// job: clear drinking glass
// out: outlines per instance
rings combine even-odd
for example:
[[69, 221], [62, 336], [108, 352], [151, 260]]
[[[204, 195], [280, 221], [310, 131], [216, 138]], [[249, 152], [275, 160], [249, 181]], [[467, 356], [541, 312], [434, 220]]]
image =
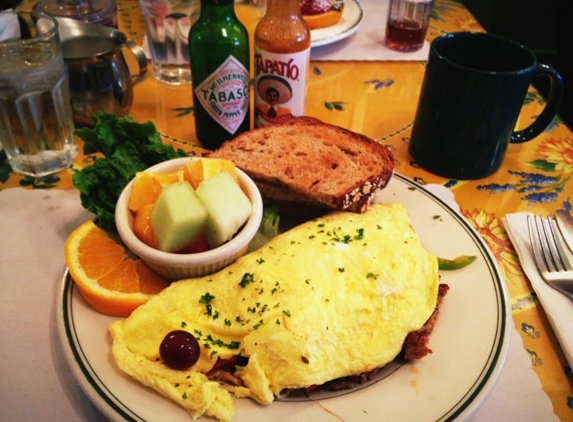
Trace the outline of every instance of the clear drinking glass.
[[145, 21], [146, 33], [153, 72], [155, 78], [167, 84], [176, 85], [191, 83], [191, 74], [189, 60], [188, 35], [192, 24], [198, 19], [200, 12], [200, 0], [139, 0]]
[[9, 25], [14, 30], [0, 42], [0, 140], [13, 170], [28, 175], [39, 177], [68, 168], [77, 152], [70, 98], [56, 21], [53, 17], [42, 12], [16, 12], [10, 11], [0, 13], [3, 25]]
[[390, 0], [386, 29], [385, 45], [390, 49], [403, 52], [412, 52], [421, 49], [424, 43], [434, 0]]
[[117, 19], [117, 6], [115, 0], [39, 0], [33, 7], [34, 10], [42, 11], [58, 17], [65, 17], [70, 18], [84, 22], [113, 27], [117, 28], [118, 24]]

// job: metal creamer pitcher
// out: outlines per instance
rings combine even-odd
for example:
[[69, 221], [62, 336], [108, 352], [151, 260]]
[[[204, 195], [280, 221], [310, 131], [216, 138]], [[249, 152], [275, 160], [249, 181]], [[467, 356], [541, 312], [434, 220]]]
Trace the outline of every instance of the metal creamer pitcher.
[[[123, 117], [133, 102], [133, 85], [143, 77], [147, 71], [147, 59], [143, 50], [140, 46], [132, 42], [127, 41], [125, 34], [113, 28], [105, 26], [86, 23], [68, 18], [57, 18], [59, 26], [58, 30], [61, 42], [70, 90], [74, 122], [78, 126], [93, 126], [91, 115], [97, 111], [103, 111]], [[134, 63], [130, 66], [138, 68], [133, 74], [124, 56], [124, 50], [135, 56], [137, 67]]]

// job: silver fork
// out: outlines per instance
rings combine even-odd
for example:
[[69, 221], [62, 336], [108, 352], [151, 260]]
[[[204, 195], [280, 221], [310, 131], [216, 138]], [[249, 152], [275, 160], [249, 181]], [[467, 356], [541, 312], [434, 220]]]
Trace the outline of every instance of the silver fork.
[[568, 259], [555, 223], [554, 219], [550, 216], [545, 219], [539, 216], [530, 216], [528, 218], [529, 233], [535, 261], [540, 274], [547, 284], [564, 294], [573, 300], [573, 267]]

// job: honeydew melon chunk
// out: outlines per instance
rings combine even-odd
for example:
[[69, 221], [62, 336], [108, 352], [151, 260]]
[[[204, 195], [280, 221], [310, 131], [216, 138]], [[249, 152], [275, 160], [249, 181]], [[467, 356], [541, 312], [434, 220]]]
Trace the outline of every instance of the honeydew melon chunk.
[[155, 203], [150, 215], [150, 221], [156, 238], [158, 249], [167, 252], [174, 252], [192, 245], [200, 236], [204, 230], [208, 215], [208, 211], [189, 183], [185, 181], [171, 184], [164, 186]]
[[208, 211], [208, 216], [205, 228], [205, 235], [208, 243], [211, 248], [219, 246], [232, 238], [237, 231], [248, 219], [252, 213], [253, 207], [249, 199], [231, 175], [229, 172], [220, 172], [202, 181], [197, 188], [196, 193], [203, 202]]

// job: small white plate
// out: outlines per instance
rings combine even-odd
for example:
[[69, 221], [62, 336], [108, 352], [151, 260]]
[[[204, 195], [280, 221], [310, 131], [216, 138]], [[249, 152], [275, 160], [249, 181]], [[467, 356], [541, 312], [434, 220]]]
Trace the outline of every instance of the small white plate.
[[[258, 405], [251, 399], [235, 399], [236, 411], [233, 422], [269, 421], [278, 422], [309, 421], [322, 422], [349, 421], [378, 422], [382, 420], [422, 422], [464, 420], [484, 401], [500, 374], [508, 352], [512, 322], [506, 285], [494, 257], [479, 235], [461, 215], [432, 193], [405, 177], [395, 174], [387, 187], [379, 195], [378, 202], [401, 202], [408, 211], [413, 225], [427, 250], [440, 257], [451, 258], [464, 254], [477, 255], [477, 260], [464, 269], [441, 273], [441, 282], [450, 285], [450, 290], [443, 302], [437, 324], [430, 338], [431, 354], [418, 361], [408, 362], [394, 362], [386, 366], [374, 383], [356, 390], [346, 390], [335, 397], [298, 401], [277, 401], [267, 406]], [[94, 404], [112, 421], [192, 421], [186, 411], [175, 403], [135, 381], [117, 369], [110, 354], [109, 324], [115, 319], [98, 313], [87, 305], [66, 272], [57, 306], [57, 325], [66, 358], [79, 384]], [[206, 422], [214, 422], [209, 418], [200, 418]]]
[[355, 33], [358, 29], [364, 18], [364, 12], [362, 7], [357, 0], [346, 0], [340, 21], [333, 25], [328, 27], [315, 29], [311, 30], [311, 47], [318, 47], [336, 42], [346, 38]]

